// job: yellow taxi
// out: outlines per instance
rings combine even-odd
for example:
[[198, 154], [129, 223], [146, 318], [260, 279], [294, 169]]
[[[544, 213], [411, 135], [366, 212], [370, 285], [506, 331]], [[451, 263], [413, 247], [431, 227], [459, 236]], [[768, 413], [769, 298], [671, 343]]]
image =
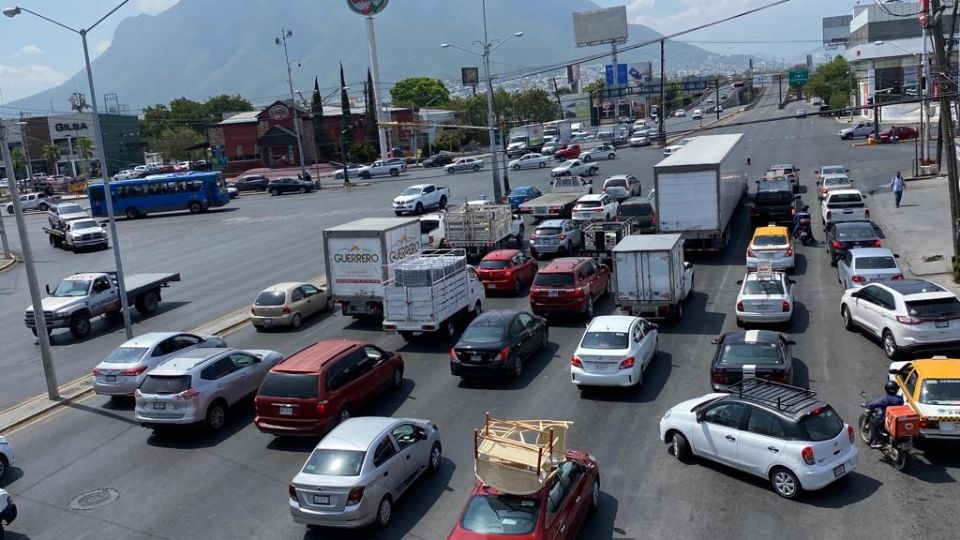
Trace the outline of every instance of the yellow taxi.
[[752, 239], [746, 250], [746, 266], [748, 271], [758, 269], [760, 265], [769, 266], [773, 270], [793, 271], [795, 264], [795, 256], [792, 238], [787, 227], [770, 225], [756, 228]]
[[920, 438], [960, 441], [960, 359], [936, 358], [894, 362], [890, 365], [889, 377], [898, 384], [905, 402], [913, 407], [921, 417]]

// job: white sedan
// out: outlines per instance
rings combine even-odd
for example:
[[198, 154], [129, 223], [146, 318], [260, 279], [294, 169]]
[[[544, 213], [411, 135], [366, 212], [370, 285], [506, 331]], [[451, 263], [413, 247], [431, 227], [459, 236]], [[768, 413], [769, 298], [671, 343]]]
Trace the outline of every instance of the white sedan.
[[550, 157], [537, 153], [529, 153], [509, 162], [509, 167], [515, 171], [524, 168], [544, 168], [549, 160], [550, 162]]
[[634, 147], [649, 146], [651, 143], [650, 138], [646, 135], [641, 135], [635, 134], [630, 137], [628, 142], [630, 147]]
[[578, 158], [584, 162], [602, 159], [612, 160], [616, 158], [616, 153], [614, 147], [608, 144], [605, 144], [584, 150]]
[[639, 317], [611, 315], [595, 317], [588, 326], [571, 360], [571, 381], [579, 388], [586, 386], [602, 386], [621, 387], [638, 386], [642, 384], [644, 371], [656, 358], [658, 350], [658, 326]]
[[785, 323], [791, 320], [794, 301], [793, 287], [794, 281], [790, 279], [782, 272], [748, 272], [739, 283], [741, 287], [737, 297], [736, 308], [736, 322], [738, 327], [743, 327], [750, 323]]
[[572, 219], [578, 221], [592, 221], [596, 220], [609, 221], [612, 217], [617, 215], [619, 204], [611, 195], [604, 193], [599, 194], [589, 194], [581, 196], [577, 201], [572, 211]]
[[599, 167], [594, 164], [587, 164], [578, 159], [567, 161], [559, 166], [551, 169], [551, 177], [570, 176], [591, 176], [595, 174], [599, 171]]
[[904, 276], [896, 260], [896, 256], [888, 248], [878, 247], [858, 248], [849, 249], [837, 263], [838, 279], [844, 289], [858, 289], [869, 283], [881, 283], [889, 281], [903, 280]]

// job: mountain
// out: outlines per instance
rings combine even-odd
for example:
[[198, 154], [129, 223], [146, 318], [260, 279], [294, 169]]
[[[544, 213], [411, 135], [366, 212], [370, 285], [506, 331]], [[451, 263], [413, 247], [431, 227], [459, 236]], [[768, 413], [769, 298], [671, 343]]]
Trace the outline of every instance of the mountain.
[[[350, 11], [343, 0], [246, 0], [236, 3], [226, 0], [184, 0], [160, 14], [129, 17], [118, 25], [109, 48], [92, 63], [101, 104], [105, 93], [118, 93], [119, 103], [129, 105], [132, 111], [181, 96], [201, 100], [220, 93], [239, 94], [261, 105], [288, 94], [282, 48], [273, 43], [283, 28], [294, 31], [288, 43], [295, 85], [309, 99], [315, 75], [328, 90], [338, 85], [338, 61], [343, 61], [351, 94], [359, 95], [369, 62], [364, 18]], [[479, 66], [482, 59], [452, 48], [440, 49], [441, 41], [473, 49], [472, 40], [483, 40], [480, 3], [475, 0], [394, 0], [375, 20], [381, 75], [384, 86], [409, 76], [425, 75], [458, 81], [461, 66]], [[603, 47], [576, 48], [573, 43], [572, 12], [599, 8], [588, 0], [487, 0], [489, 39], [507, 37], [520, 30], [525, 36], [510, 41], [491, 55], [495, 73], [553, 64], [604, 51]], [[680, 69], [713, 71], [717, 66], [735, 64], [746, 67], [746, 57], [725, 57], [685, 43], [667, 42], [667, 73]], [[62, 85], [8, 104], [12, 107], [44, 109], [52, 102], [57, 109], [68, 110], [68, 98], [75, 89], [87, 89], [83, 71]], [[659, 48], [656, 44], [620, 55], [620, 62], [651, 61], [658, 66]], [[628, 45], [660, 36], [647, 26], [630, 25]]]

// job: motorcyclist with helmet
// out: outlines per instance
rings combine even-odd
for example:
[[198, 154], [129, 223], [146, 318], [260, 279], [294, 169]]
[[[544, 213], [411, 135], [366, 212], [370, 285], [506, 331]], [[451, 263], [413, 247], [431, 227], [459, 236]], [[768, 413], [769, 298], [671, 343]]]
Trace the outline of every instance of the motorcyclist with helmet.
[[[801, 231], [805, 229], [811, 242], [816, 242], [811, 225], [812, 221], [812, 217], [809, 211], [809, 205], [803, 205], [801, 209], [796, 212], [793, 217], [793, 234], [794, 238], [799, 238]], [[800, 223], [804, 221], [806, 223]]]
[[862, 404], [863, 408], [869, 409], [870, 411], [879, 410], [881, 414], [872, 415], [875, 427], [873, 440], [870, 447], [874, 447], [878, 444], [876, 435], [879, 434], [881, 429], [884, 429], [883, 423], [887, 407], [903, 405], [904, 401], [902, 397], [898, 395], [899, 389], [899, 385], [894, 381], [887, 381], [884, 386], [886, 395], [872, 401]]

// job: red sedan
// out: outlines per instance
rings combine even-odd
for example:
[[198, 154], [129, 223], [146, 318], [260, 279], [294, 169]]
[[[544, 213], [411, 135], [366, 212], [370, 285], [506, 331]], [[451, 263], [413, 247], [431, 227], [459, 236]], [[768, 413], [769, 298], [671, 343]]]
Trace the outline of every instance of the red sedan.
[[530, 495], [506, 495], [480, 483], [476, 485], [448, 540], [501, 540], [516, 539], [539, 540], [575, 540], [589, 512], [599, 506], [600, 478], [597, 462], [589, 455], [581, 451], [567, 450], [564, 455], [564, 459], [539, 491]]
[[538, 271], [538, 267], [535, 260], [514, 249], [503, 249], [488, 253], [480, 262], [476, 270], [479, 278], [484, 285], [487, 292], [512, 290], [518, 293], [523, 290], [523, 287], [532, 282]]
[[915, 139], [918, 137], [918, 133], [914, 128], [903, 126], [891, 126], [879, 132], [880, 143], [889, 143], [895, 137], [898, 141]]

